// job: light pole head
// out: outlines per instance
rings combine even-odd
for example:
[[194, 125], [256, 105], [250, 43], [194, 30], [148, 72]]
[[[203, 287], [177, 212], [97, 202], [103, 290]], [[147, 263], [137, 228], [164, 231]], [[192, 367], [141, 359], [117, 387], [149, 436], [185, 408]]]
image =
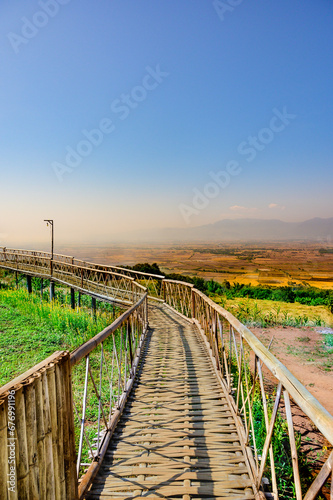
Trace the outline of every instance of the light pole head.
[[53, 238], [54, 240], [54, 233], [53, 235], [54, 229], [54, 220], [52, 219], [44, 219], [44, 220], [47, 224], [48, 227], [49, 223], [52, 229], [51, 236], [51, 260], [53, 260], [54, 248], [54, 243]]

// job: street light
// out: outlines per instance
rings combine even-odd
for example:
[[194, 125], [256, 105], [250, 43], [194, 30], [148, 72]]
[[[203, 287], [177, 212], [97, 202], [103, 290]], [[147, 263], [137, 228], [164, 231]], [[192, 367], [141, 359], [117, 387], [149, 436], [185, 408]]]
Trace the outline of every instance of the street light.
[[51, 229], [51, 260], [53, 260], [54, 248], [54, 220], [50, 219], [46, 219], [45, 222], [47, 222], [47, 227], [50, 223]]

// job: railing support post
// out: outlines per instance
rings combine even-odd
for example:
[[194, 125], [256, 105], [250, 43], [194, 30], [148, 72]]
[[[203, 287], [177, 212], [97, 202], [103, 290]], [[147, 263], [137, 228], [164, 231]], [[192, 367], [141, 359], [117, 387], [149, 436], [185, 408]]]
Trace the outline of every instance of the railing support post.
[[195, 294], [193, 289], [191, 289], [191, 314], [192, 318], [195, 318]]
[[18, 289], [18, 273], [19, 272], [15, 271], [15, 275], [16, 289]]
[[52, 281], [50, 281], [50, 301], [52, 302], [54, 300], [55, 296], [55, 283]]
[[75, 309], [75, 290], [72, 288], [70, 288], [71, 302], [71, 308], [74, 309]]
[[32, 288], [31, 277], [32, 276], [28, 275], [26, 277], [27, 290], [30, 295], [32, 292]]
[[166, 291], [165, 282], [163, 279], [162, 284], [162, 288], [163, 300], [165, 303], [166, 299]]
[[92, 309], [92, 313], [95, 318], [96, 315], [96, 298], [94, 297], [92, 297], [91, 305]]

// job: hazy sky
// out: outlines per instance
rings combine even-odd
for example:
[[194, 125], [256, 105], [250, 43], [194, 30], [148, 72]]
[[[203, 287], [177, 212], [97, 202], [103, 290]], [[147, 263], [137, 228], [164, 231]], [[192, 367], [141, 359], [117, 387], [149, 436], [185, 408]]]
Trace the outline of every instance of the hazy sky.
[[0, 136], [1, 148], [0, 245], [44, 244], [49, 237], [43, 218], [54, 218], [58, 243], [111, 240], [115, 233], [141, 228], [194, 226], [226, 218], [244, 217], [277, 218], [289, 221], [332, 216], [333, 146], [332, 136], [333, 102], [332, 93], [333, 5], [330, 0], [228, 0], [222, 1], [200, 0], [23, 0], [0, 0], [1, 109]]

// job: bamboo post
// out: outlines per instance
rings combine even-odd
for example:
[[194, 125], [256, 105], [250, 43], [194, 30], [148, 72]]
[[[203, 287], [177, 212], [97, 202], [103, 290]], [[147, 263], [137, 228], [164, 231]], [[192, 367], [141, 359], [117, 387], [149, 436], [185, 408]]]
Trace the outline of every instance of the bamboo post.
[[[320, 490], [324, 484], [329, 475], [331, 475], [333, 468], [333, 450], [329, 457], [326, 461], [304, 497], [304, 500], [314, 500]], [[332, 493], [332, 487], [331, 490]]]
[[289, 395], [287, 391], [284, 391], [283, 396], [284, 394], [284, 399], [287, 419], [288, 427], [289, 439], [291, 448], [292, 462], [296, 495], [296, 500], [302, 500], [302, 494], [300, 478], [299, 472], [297, 451], [296, 446], [295, 440], [293, 423]]
[[17, 461], [16, 465], [17, 475], [17, 491], [19, 499], [25, 497], [25, 492], [28, 491], [29, 477], [28, 478], [29, 469], [27, 443], [26, 426], [26, 419], [23, 388], [21, 385], [18, 390], [15, 391], [15, 420], [16, 434], [17, 438], [15, 444], [17, 451]]
[[92, 314], [95, 318], [96, 316], [96, 298], [94, 297], [92, 297], [91, 302]]
[[57, 440], [57, 444], [59, 464], [58, 470], [59, 472], [60, 494], [60, 498], [66, 498], [66, 484], [65, 480], [64, 459], [64, 427], [65, 417], [64, 410], [65, 406], [64, 399], [64, 388], [62, 384], [61, 370], [61, 366], [58, 362], [55, 367], [55, 378], [56, 390], [57, 412], [57, 418], [59, 439]]
[[53, 471], [55, 498], [60, 498], [60, 476], [59, 471], [58, 448], [57, 443], [60, 437], [58, 428], [57, 411], [57, 396], [56, 391], [55, 372], [55, 368], [53, 363], [48, 369], [46, 373], [49, 398], [50, 415], [51, 435], [52, 441]]
[[32, 288], [31, 277], [32, 276], [28, 275], [26, 277], [27, 290], [30, 295], [32, 292]]
[[71, 305], [71, 308], [74, 309], [75, 309], [75, 290], [72, 288], [70, 288]]
[[43, 396], [44, 427], [45, 433], [45, 452], [46, 484], [46, 492], [47, 498], [53, 498], [55, 494], [54, 475], [53, 453], [52, 446], [52, 428], [50, 410], [50, 403], [48, 385], [47, 374], [44, 368], [42, 372]]
[[62, 381], [64, 389], [64, 409], [63, 413], [64, 417], [64, 463], [67, 498], [73, 500], [78, 498], [78, 484], [76, 470], [75, 432], [74, 423], [74, 414], [72, 388], [70, 358], [69, 356], [64, 361], [62, 365]]
[[264, 469], [266, 463], [267, 455], [269, 447], [273, 433], [277, 412], [280, 400], [282, 388], [282, 383], [280, 382], [278, 386], [276, 397], [274, 405], [269, 428], [267, 431], [266, 439], [264, 445], [262, 455], [261, 464], [257, 481], [257, 486], [259, 489], [262, 480]]
[[195, 318], [195, 294], [193, 288], [191, 290], [191, 317], [194, 318]]
[[[0, 402], [0, 473], [3, 474], [3, 477], [8, 478], [8, 460], [7, 456], [8, 450], [7, 443], [8, 445], [8, 440], [7, 431], [8, 433], [7, 418], [8, 413], [7, 409], [7, 405], [5, 401]], [[5, 481], [0, 481], [0, 499], [7, 499], [8, 486]]]
[[52, 302], [54, 300], [55, 296], [55, 285], [54, 281], [51, 281], [50, 279], [50, 301]]
[[29, 492], [30, 498], [38, 498], [39, 480], [39, 464], [36, 456], [37, 446], [37, 427], [36, 406], [35, 387], [35, 383], [33, 382], [24, 386], [25, 400], [26, 425], [27, 429], [27, 447], [29, 471]]
[[43, 395], [42, 378], [40, 373], [38, 373], [35, 383], [36, 397], [36, 408], [37, 430], [37, 456], [39, 467], [39, 492], [40, 498], [46, 498], [46, 482], [45, 459], [45, 432], [44, 428]]

